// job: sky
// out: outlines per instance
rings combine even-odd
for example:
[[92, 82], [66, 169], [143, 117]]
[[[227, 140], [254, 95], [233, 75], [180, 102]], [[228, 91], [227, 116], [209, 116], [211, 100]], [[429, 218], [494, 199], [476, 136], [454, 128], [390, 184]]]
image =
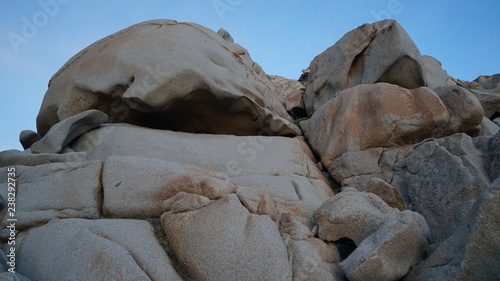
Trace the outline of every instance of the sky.
[[455, 78], [471, 81], [479, 76], [500, 73], [500, 0], [480, 0], [476, 1], [387, 0], [312, 1], [296, 0], [159, 0], [89, 1], [77, 0], [0, 0], [0, 81], [1, 85], [0, 136], [0, 151], [11, 149], [23, 150], [18, 140], [21, 130], [36, 130], [36, 118], [51, 76], [75, 54], [94, 42], [131, 25], [153, 19], [172, 19], [181, 22], [195, 22], [216, 31], [222, 26], [232, 35], [236, 42], [248, 49], [252, 59], [261, 65], [266, 73], [297, 79], [314, 58], [336, 42], [346, 33], [365, 23], [369, 23], [388, 18], [397, 20], [414, 41], [422, 54], [436, 57], [448, 73]]

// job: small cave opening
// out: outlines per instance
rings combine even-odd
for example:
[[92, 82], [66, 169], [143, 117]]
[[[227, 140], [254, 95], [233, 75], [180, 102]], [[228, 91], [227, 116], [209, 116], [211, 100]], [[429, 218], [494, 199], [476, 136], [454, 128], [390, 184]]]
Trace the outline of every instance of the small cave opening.
[[489, 119], [491, 120], [495, 120], [495, 119], [500, 117], [500, 111], [496, 111]]
[[290, 111], [288, 111], [289, 115], [295, 120], [301, 119], [309, 117], [305, 109], [300, 107], [295, 107]]
[[212, 134], [226, 134], [239, 136], [256, 135], [264, 135], [266, 126], [261, 117], [262, 113], [258, 111], [255, 104], [246, 97], [232, 98], [220, 98], [207, 91], [197, 91], [180, 98], [176, 98], [169, 101], [166, 105], [161, 108], [154, 108], [141, 101], [105, 98], [106, 102], [102, 100], [99, 109], [109, 115], [111, 123], [126, 123], [154, 129], [168, 130], [193, 133]]
[[334, 241], [334, 243], [337, 248], [338, 249], [341, 261], [345, 260], [357, 247], [353, 240], [350, 239], [346, 237], [344, 237]]

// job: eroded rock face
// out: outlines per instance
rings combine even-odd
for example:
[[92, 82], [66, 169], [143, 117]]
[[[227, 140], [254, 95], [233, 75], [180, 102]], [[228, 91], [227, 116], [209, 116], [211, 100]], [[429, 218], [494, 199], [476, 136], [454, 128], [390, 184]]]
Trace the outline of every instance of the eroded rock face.
[[475, 205], [450, 237], [445, 241], [425, 260], [412, 269], [408, 275], [404, 280], [407, 281], [426, 281], [451, 280], [455, 281], [478, 280], [494, 280], [500, 276], [500, 268], [497, 263], [500, 258], [500, 239], [497, 234], [500, 232], [500, 218], [498, 214], [500, 211], [500, 179], [498, 179], [486, 188]]
[[18, 251], [16, 271], [32, 280], [179, 280], [183, 280], [175, 271], [167, 255], [156, 239], [151, 225], [148, 221], [111, 219], [95, 220], [73, 219], [65, 219], [61, 220], [54, 220], [43, 226], [30, 230], [17, 238]]
[[410, 89], [422, 87], [427, 85], [423, 68], [423, 64], [420, 53], [412, 40], [400, 25], [395, 20], [386, 20], [363, 25], [346, 34], [337, 43], [315, 58], [310, 65], [310, 71], [304, 100], [307, 112], [310, 115], [324, 104], [334, 97], [342, 90], [361, 84], [370, 84], [380, 82], [385, 82], [401, 86]]
[[24, 149], [26, 149], [30, 148], [32, 144], [40, 140], [41, 138], [41, 136], [37, 133], [33, 131], [29, 130], [23, 130], [20, 134], [19, 140], [22, 145]]
[[372, 85], [361, 85], [353, 87], [338, 93], [336, 97], [323, 105], [310, 119], [301, 123], [302, 128], [313, 149], [320, 155], [322, 162], [333, 175], [334, 172], [332, 162], [344, 153], [354, 151], [361, 151], [375, 147], [391, 147], [415, 143], [432, 136], [434, 131], [446, 125], [449, 120], [449, 113], [437, 95], [431, 90], [424, 87], [412, 90], [405, 89], [398, 86], [385, 83], [379, 83]]
[[113, 123], [124, 122], [147, 127], [199, 133], [232, 134], [237, 135], [300, 135], [300, 130], [290, 122], [290, 118], [276, 94], [273, 86], [259, 66], [251, 60], [245, 49], [238, 45], [226, 40], [211, 30], [193, 23], [180, 23], [169, 20], [157, 20], [141, 23], [127, 28], [94, 43], [70, 59], [51, 79], [37, 119], [38, 131], [43, 137], [55, 123], [89, 109], [97, 109], [107, 114]]
[[[478, 199], [483, 189], [489, 185], [490, 181], [488, 165], [490, 161], [486, 161], [481, 150], [477, 148], [472, 138], [464, 134], [457, 134], [446, 138], [428, 141], [415, 146], [408, 155], [395, 163], [396, 172], [391, 183], [400, 190], [410, 209], [420, 213], [427, 219], [432, 235], [432, 243], [441, 242], [450, 236], [470, 211]], [[491, 147], [487, 148], [490, 152], [495, 148]]]

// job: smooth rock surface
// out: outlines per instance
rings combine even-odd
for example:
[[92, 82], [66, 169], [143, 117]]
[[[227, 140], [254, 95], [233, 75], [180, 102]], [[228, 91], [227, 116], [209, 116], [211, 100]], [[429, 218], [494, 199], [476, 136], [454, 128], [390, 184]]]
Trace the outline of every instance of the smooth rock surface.
[[422, 87], [427, 85], [425, 78], [423, 63], [419, 50], [404, 29], [395, 20], [385, 20], [369, 24], [365, 24], [347, 33], [333, 46], [314, 58], [310, 65], [310, 72], [304, 100], [307, 112], [310, 115], [324, 104], [334, 97], [342, 90], [361, 84], [370, 84], [380, 82], [386, 82], [410, 89]]
[[[101, 161], [91, 161], [87, 162], [73, 162], [46, 164], [32, 167], [26, 166], [14, 166], [16, 177], [16, 205], [15, 218], [17, 218], [16, 229], [24, 229], [53, 219], [74, 218], [81, 218], [96, 219], [100, 217], [101, 211], [102, 189], [100, 179], [102, 165]], [[4, 198], [8, 198], [7, 193], [7, 168], [0, 171], [2, 182], [0, 192]], [[2, 227], [8, 225], [9, 214], [5, 208], [0, 214]]]
[[64, 119], [90, 109], [97, 109], [109, 115], [111, 123], [129, 123], [147, 127], [201, 133], [248, 135], [299, 135], [300, 131], [291, 121], [267, 76], [256, 63], [252, 61], [244, 49], [229, 42], [213, 31], [197, 24], [167, 20], [153, 20], [131, 26], [94, 43], [71, 58], [51, 79], [37, 118], [37, 128], [40, 135], [44, 136], [52, 126]]
[[18, 238], [15, 242], [18, 246], [17, 265], [18, 272], [32, 280], [129, 280], [133, 281], [144, 280], [183, 280], [175, 271], [167, 255], [156, 239], [151, 226], [147, 221], [114, 219], [100, 220], [65, 219], [63, 220], [54, 220], [43, 226], [32, 229]]
[[288, 260], [288, 254], [279, 232], [276, 224], [267, 216], [251, 214], [240, 202], [236, 195], [227, 195], [205, 207], [198, 210], [183, 213], [173, 214], [168, 212], [162, 215], [162, 224], [165, 232], [179, 261], [184, 264], [190, 276], [196, 280], [292, 280], [292, 267]]
[[467, 133], [473, 136], [479, 135], [480, 128], [478, 127], [483, 119], [484, 112], [478, 99], [470, 91], [458, 86], [445, 86], [432, 89], [439, 96], [449, 113], [449, 122], [442, 128], [438, 128], [436, 133], [433, 135], [436, 137], [440, 136], [444, 137], [456, 133]]
[[195, 166], [162, 160], [139, 157], [121, 157], [113, 156], [106, 159], [104, 163], [102, 180], [104, 193], [103, 208], [103, 214], [108, 217], [158, 217], [163, 213], [162, 208], [164, 201], [173, 197], [180, 192], [184, 192], [206, 196], [211, 199], [218, 199], [227, 194], [231, 193], [236, 189], [236, 185], [228, 181], [221, 175], [207, 169], [202, 169]]
[[484, 116], [480, 125], [481, 127], [481, 135], [484, 136], [491, 136], [496, 134], [496, 133], [500, 131], [500, 127], [492, 121], [489, 119], [485, 117]]

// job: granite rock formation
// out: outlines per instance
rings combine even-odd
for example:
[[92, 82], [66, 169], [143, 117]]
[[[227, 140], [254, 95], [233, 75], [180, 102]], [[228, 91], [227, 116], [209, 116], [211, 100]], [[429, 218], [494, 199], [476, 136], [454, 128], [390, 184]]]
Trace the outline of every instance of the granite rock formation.
[[23, 130], [19, 137], [25, 151], [9, 150], [0, 153], [0, 280], [248, 280], [333, 281], [496, 280], [500, 274], [500, 188], [499, 75], [481, 76], [471, 83], [450, 77], [435, 57], [423, 56], [404, 29], [392, 19], [364, 25], [351, 31], [311, 62], [298, 80], [267, 74], [224, 28], [215, 32], [196, 24], [161, 19], [137, 24], [100, 40], [78, 53], [52, 77], [37, 119], [38, 132]]

